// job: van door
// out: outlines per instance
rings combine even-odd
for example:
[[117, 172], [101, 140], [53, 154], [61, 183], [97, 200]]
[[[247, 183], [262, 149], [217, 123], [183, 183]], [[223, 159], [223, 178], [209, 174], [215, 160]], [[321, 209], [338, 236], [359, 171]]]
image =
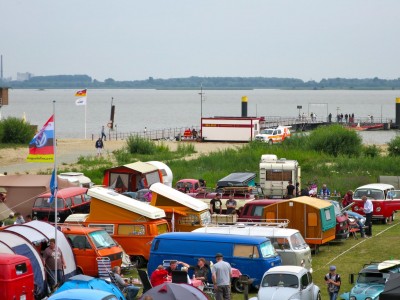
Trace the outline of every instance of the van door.
[[81, 262], [80, 268], [82, 269], [83, 274], [97, 274], [97, 265], [95, 265], [95, 259], [94, 259], [97, 255], [91, 245], [86, 235], [70, 234], [66, 234], [67, 239], [69, 240], [72, 246], [74, 255], [77, 262]]

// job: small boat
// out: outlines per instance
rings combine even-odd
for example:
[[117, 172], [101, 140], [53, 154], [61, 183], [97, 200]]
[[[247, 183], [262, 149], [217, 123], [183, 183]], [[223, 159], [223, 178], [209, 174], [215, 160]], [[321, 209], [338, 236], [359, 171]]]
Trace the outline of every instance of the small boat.
[[384, 128], [384, 124], [382, 123], [370, 124], [366, 124], [360, 125], [360, 123], [356, 124], [358, 125], [351, 125], [347, 127], [350, 129], [351, 129], [359, 131], [377, 130], [383, 129]]

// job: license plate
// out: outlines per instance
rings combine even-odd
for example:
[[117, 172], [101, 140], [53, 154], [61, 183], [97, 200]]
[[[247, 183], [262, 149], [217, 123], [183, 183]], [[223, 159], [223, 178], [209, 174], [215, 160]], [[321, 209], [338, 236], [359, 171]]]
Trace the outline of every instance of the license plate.
[[26, 295], [25, 294], [20, 296], [20, 300], [26, 300]]

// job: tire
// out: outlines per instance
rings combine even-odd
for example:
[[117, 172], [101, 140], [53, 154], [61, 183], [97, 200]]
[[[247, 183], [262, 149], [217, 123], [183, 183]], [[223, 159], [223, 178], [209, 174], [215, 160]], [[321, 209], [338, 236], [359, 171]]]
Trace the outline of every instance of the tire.
[[269, 145], [273, 145], [273, 140], [271, 138], [268, 142]]
[[383, 218], [382, 222], [383, 224], [387, 224], [390, 223], [392, 216], [388, 217]]
[[145, 267], [147, 263], [146, 259], [142, 256], [133, 256], [132, 258], [131, 256], [131, 260], [132, 264], [136, 266], [136, 268], [141, 268]]
[[392, 223], [395, 219], [395, 212], [393, 212], [392, 215]]
[[244, 292], [244, 287], [242, 283], [240, 282], [239, 278], [234, 278], [232, 284], [232, 289], [235, 291], [233, 292], [242, 293]]

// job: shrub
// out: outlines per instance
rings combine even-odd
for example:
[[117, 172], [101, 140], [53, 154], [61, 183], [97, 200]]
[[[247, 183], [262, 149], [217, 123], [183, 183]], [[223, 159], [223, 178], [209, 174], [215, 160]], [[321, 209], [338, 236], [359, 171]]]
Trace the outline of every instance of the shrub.
[[373, 158], [378, 157], [380, 156], [381, 150], [375, 145], [371, 145], [363, 147], [363, 152], [364, 156]]
[[339, 155], [356, 156], [360, 156], [362, 149], [362, 140], [360, 136], [354, 131], [346, 129], [339, 125], [330, 125], [332, 126], [320, 127], [316, 129], [317, 130], [312, 131], [309, 137], [309, 144], [311, 149], [319, 152], [323, 152], [332, 155], [336, 157]]
[[20, 119], [13, 117], [9, 117], [6, 119], [1, 121], [0, 131], [2, 132], [0, 135], [2, 144], [3, 143], [26, 144], [28, 144], [32, 139], [34, 135], [35, 131], [33, 127], [28, 123]]
[[129, 136], [127, 140], [127, 144], [128, 152], [132, 154], [154, 154], [156, 151], [156, 144], [152, 141], [148, 139], [136, 135], [134, 136]]
[[387, 145], [388, 145], [388, 152], [389, 156], [399, 156], [400, 154], [400, 136], [396, 136], [395, 138], [390, 141]]

